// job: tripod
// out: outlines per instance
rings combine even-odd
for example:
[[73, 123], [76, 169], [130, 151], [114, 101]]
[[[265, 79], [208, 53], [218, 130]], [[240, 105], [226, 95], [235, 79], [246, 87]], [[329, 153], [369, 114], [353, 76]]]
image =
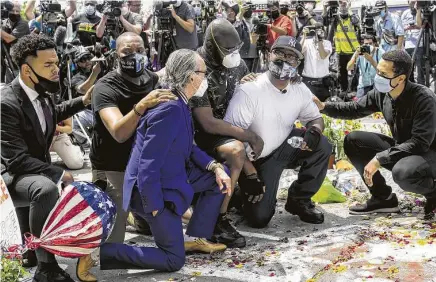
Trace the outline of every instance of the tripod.
[[[19, 73], [15, 66], [9, 53], [9, 50], [6, 46], [2, 40], [1, 45], [1, 49], [4, 53], [4, 58], [1, 59], [5, 60], [2, 62], [2, 68], [4, 65], [5, 69], [5, 81], [6, 83], [11, 82], [13, 78], [17, 77]], [[10, 79], [7, 79], [10, 74], [11, 76], [11, 77], [10, 81], [7, 81]], [[3, 71], [2, 74], [3, 76]]]
[[159, 70], [164, 67], [169, 56], [173, 51], [177, 50], [174, 38], [169, 30], [160, 30], [155, 32], [159, 33], [158, 34], [158, 38], [157, 63], [156, 70]]
[[260, 35], [257, 41], [256, 46], [257, 56], [253, 61], [252, 69], [251, 71], [256, 74], [259, 70], [261, 72], [265, 71], [268, 65], [269, 60], [268, 53], [268, 48], [266, 42], [266, 35]]
[[414, 65], [416, 61], [416, 55], [419, 45], [422, 39], [424, 52], [423, 56], [424, 66], [424, 72], [425, 86], [430, 87], [431, 82], [430, 77], [432, 73], [433, 77], [433, 82], [436, 88], [436, 65], [431, 66], [436, 62], [432, 61], [433, 57], [431, 55], [430, 45], [431, 31], [431, 24], [428, 17], [424, 16], [422, 27], [418, 38], [417, 45], [413, 53], [412, 58]]

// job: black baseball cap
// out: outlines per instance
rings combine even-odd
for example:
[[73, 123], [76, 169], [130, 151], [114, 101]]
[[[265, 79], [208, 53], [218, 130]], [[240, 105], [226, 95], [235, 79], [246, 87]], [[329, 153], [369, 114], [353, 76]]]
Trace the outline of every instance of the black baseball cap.
[[386, 1], [382, 0], [377, 0], [374, 6], [374, 7], [379, 9], [384, 8], [387, 6]]
[[88, 57], [90, 61], [92, 58], [92, 54], [85, 48], [79, 48], [75, 53], [74, 58], [75, 62], [79, 62], [83, 57], [83, 59], [85, 58], [87, 59]]
[[289, 36], [279, 36], [274, 43], [271, 49], [271, 51], [275, 49], [286, 49], [291, 51], [297, 55], [300, 60], [305, 58], [304, 57], [302, 53], [302, 48], [301, 44], [297, 41], [295, 37]]

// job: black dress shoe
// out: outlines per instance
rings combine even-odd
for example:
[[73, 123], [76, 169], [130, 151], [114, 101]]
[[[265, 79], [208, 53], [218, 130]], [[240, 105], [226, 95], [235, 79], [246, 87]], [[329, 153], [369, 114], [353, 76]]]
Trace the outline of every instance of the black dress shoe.
[[30, 250], [23, 254], [22, 266], [26, 268], [29, 268], [37, 266], [38, 263], [35, 252], [36, 251]]
[[33, 279], [33, 282], [73, 282], [75, 281], [71, 278], [69, 274], [59, 267], [57, 263], [39, 263]]
[[298, 215], [300, 219], [301, 220], [308, 223], [316, 224], [320, 224], [324, 222], [324, 217], [323, 213], [316, 209], [315, 205], [309, 200], [289, 200], [289, 198], [285, 206], [285, 210], [290, 213], [296, 215]]
[[424, 220], [432, 220], [435, 218], [436, 204], [436, 197], [434, 198], [427, 198], [426, 204], [424, 208], [424, 216], [421, 218]]
[[374, 213], [396, 213], [400, 212], [398, 200], [396, 194], [392, 193], [387, 199], [382, 199], [372, 196], [368, 199], [366, 203], [362, 204], [358, 204], [350, 207], [349, 210], [350, 214], [357, 215], [362, 215]]

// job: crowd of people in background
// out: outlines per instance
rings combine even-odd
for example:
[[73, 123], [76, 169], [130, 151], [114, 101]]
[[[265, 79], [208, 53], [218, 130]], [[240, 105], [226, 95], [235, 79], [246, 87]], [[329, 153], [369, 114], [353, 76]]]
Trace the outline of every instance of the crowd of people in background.
[[[270, 1], [263, 10], [248, 2], [224, 0], [217, 3], [214, 19], [206, 22], [203, 2], [178, 0], [166, 7], [173, 29], [164, 43], [156, 41], [157, 25], [164, 23], [153, 11], [145, 11], [139, 1], [120, 1], [120, 6], [106, 5], [90, 0], [81, 2], [71, 1], [58, 13], [55, 27], [33, 0], [23, 6], [19, 1], [5, 5], [8, 17], [2, 21], [2, 82], [6, 83], [1, 92], [1, 155], [2, 175], [16, 206], [21, 231], [40, 236], [45, 220], [59, 197], [58, 185], [66, 186], [75, 180], [70, 170], [83, 168], [84, 154], [89, 151], [93, 182], [99, 183], [118, 208], [115, 226], [107, 241], [99, 250], [101, 269], [153, 269], [175, 272], [184, 266], [186, 252], [213, 252], [246, 247], [246, 238], [232, 225], [227, 213], [231, 206], [240, 209], [248, 224], [255, 228], [265, 228], [274, 216], [280, 178], [284, 169], [299, 167], [298, 178], [289, 188], [286, 211], [311, 224], [323, 224], [325, 216], [310, 199], [321, 186], [326, 175], [332, 146], [323, 134], [324, 122], [321, 113], [337, 118], [356, 119], [381, 111], [392, 132], [393, 137], [367, 132], [352, 132], [344, 139], [345, 152], [373, 194], [365, 204], [350, 207], [350, 213], [398, 212], [398, 199], [379, 171], [381, 167], [391, 170], [395, 181], [402, 189], [423, 195], [427, 198], [424, 219], [431, 219], [436, 205], [436, 94], [424, 84], [424, 47], [419, 35], [424, 19], [416, 1], [408, 1], [409, 7], [400, 16], [390, 12], [386, 1], [375, 0], [373, 33], [363, 29], [360, 17], [352, 11], [350, 0], [337, 0], [337, 15], [333, 15], [329, 1]], [[59, 267], [53, 254], [41, 249], [25, 253], [23, 263], [25, 267], [37, 266], [34, 281], [73, 281], [69, 274]], [[156, 247], [136, 247], [123, 244], [128, 217], [140, 233], [154, 236]], [[78, 259], [76, 274], [80, 281], [97, 281], [91, 269], [97, 263], [91, 254]], [[165, 61], [159, 61], [161, 47], [175, 46]], [[56, 152], [67, 168], [52, 164], [50, 151]], [[321, 14], [314, 13], [317, 5], [323, 5]], [[302, 141], [298, 146], [291, 145], [290, 139]], [[298, 120], [305, 126], [301, 130], [294, 125]], [[185, 234], [182, 224], [188, 224]]]

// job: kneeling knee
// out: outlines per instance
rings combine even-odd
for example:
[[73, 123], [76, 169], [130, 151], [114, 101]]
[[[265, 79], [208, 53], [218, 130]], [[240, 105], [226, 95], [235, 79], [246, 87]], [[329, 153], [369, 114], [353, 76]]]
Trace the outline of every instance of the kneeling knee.
[[34, 195], [32, 195], [36, 201], [41, 199], [48, 200], [48, 199], [53, 200], [57, 200], [59, 196], [59, 190], [55, 183], [48, 179], [44, 180], [38, 181], [32, 184], [38, 187], [34, 190]]
[[169, 272], [174, 272], [179, 270], [184, 266], [185, 262], [185, 255], [178, 256], [176, 255], [170, 255], [168, 259], [167, 270]]
[[266, 215], [256, 215], [250, 216], [247, 218], [248, 224], [250, 227], [255, 228], [264, 228], [268, 225], [271, 220], [273, 215], [268, 215], [264, 214]]
[[237, 140], [223, 145], [218, 149], [218, 151], [222, 156], [222, 157], [226, 159], [231, 158], [235, 159], [236, 158], [244, 158], [245, 156], [245, 148], [243, 143]]

